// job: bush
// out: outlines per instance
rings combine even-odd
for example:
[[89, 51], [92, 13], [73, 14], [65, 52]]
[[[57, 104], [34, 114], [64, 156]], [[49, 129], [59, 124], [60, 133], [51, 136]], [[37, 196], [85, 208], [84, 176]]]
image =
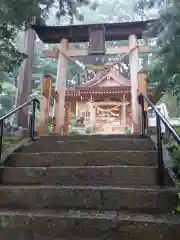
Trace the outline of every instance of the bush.
[[127, 127], [125, 127], [124, 130], [124, 134], [131, 134], [131, 128]]
[[79, 131], [77, 130], [71, 130], [69, 133], [70, 136], [80, 135]]

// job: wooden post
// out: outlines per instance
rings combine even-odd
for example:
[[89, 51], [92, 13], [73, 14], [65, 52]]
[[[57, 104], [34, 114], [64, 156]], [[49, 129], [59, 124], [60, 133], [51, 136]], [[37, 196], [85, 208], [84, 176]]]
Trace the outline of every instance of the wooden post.
[[48, 125], [49, 115], [50, 101], [52, 89], [52, 79], [50, 75], [45, 75], [42, 82], [42, 96], [40, 110], [40, 120], [38, 130], [38, 136], [42, 136], [46, 134], [46, 132]]
[[79, 104], [77, 99], [76, 102], [76, 119], [79, 115], [79, 105], [78, 107]]
[[127, 123], [127, 107], [129, 104], [130, 103], [126, 101], [122, 103], [122, 122], [125, 126]]
[[[139, 73], [138, 71], [138, 92], [142, 93], [147, 97], [148, 97], [148, 93], [147, 82], [146, 78], [147, 80], [147, 74], [143, 73], [145, 72], [140, 71]], [[148, 108], [148, 104], [145, 100], [144, 103], [144, 109], [145, 117], [144, 115], [145, 119], [145, 130], [147, 133], [148, 125], [148, 118], [147, 114]]]
[[131, 100], [132, 117], [134, 128], [134, 132], [136, 133], [140, 133], [140, 110], [137, 97], [138, 82], [137, 78], [137, 74], [139, 70], [138, 50], [137, 45], [137, 39], [135, 35], [131, 35], [129, 38], [129, 45], [130, 51], [132, 50], [129, 57], [130, 70], [131, 88], [131, 94], [132, 102]]
[[122, 105], [122, 120], [124, 126], [126, 123], [126, 106], [124, 102]]
[[[20, 67], [19, 74], [17, 82], [17, 86], [16, 103], [15, 102], [16, 107], [17, 107], [23, 104], [30, 99], [30, 95], [32, 88], [32, 66], [34, 50], [36, 35], [35, 31], [31, 28], [29, 26], [24, 32], [24, 50], [21, 50], [28, 56], [22, 62]], [[19, 126], [26, 128], [28, 128], [28, 111], [29, 107], [27, 106], [26, 106], [16, 113], [15, 121], [18, 125]]]
[[70, 118], [70, 102], [66, 102], [65, 105], [65, 115], [64, 120], [63, 131], [63, 135], [68, 135], [69, 124]]
[[89, 125], [92, 126], [93, 126], [94, 120], [94, 113], [93, 102], [91, 101], [87, 104], [89, 104], [89, 114], [90, 112], [89, 119]]
[[92, 120], [93, 124], [96, 124], [96, 108], [94, 104], [93, 107], [92, 105], [93, 111]]
[[[139, 71], [137, 77], [138, 75], [138, 88], [139, 92], [143, 93], [147, 98], [148, 96], [147, 81], [146, 82], [147, 76], [147, 74], [143, 73], [145, 72]], [[145, 100], [144, 103], [144, 108], [146, 112], [148, 109], [148, 104]]]
[[57, 76], [56, 85], [56, 89], [59, 98], [57, 102], [55, 100], [54, 103], [54, 107], [53, 112], [55, 119], [56, 122], [55, 131], [56, 134], [62, 134], [63, 127], [65, 114], [64, 105], [65, 107], [65, 98], [66, 84], [67, 66], [67, 58], [61, 53], [67, 53], [68, 47], [68, 40], [66, 39], [62, 39], [60, 43], [60, 52], [58, 58]]

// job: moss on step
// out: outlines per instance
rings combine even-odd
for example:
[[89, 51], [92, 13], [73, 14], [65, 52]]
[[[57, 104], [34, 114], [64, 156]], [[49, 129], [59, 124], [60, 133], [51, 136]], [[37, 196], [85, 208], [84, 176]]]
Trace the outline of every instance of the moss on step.
[[4, 137], [3, 138], [3, 149], [5, 149], [10, 146], [14, 144], [15, 144], [19, 143], [22, 139], [22, 137], [20, 136], [6, 136]]

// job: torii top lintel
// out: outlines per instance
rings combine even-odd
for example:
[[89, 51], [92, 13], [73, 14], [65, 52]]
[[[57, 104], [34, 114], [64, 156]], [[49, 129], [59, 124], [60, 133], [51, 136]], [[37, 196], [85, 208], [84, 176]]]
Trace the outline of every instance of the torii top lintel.
[[104, 28], [105, 34], [105, 41], [122, 40], [127, 40], [129, 36], [133, 34], [137, 36], [138, 39], [142, 38], [143, 32], [147, 29], [149, 24], [153, 23], [156, 20], [147, 20], [149, 21], [127, 22], [119, 23], [97, 24], [83, 25], [61, 26], [48, 26], [32, 25], [32, 27], [36, 32], [40, 39], [45, 43], [53, 44], [58, 43], [59, 43], [62, 38], [65, 38], [69, 40], [69, 42], [88, 42], [89, 40], [89, 30], [92, 28], [97, 27]]

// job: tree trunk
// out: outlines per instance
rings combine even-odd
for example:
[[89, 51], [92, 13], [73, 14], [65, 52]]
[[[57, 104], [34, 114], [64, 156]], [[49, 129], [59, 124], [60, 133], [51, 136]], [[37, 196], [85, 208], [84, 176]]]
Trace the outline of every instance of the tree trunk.
[[[30, 28], [26, 28], [28, 29], [24, 32], [24, 53], [27, 54], [27, 58], [23, 60], [21, 64], [19, 74], [17, 86], [18, 87], [16, 99], [16, 107], [20, 106], [21, 105], [30, 99], [30, 96], [32, 89], [31, 83], [32, 79], [32, 69], [33, 57], [36, 34], [34, 30]], [[16, 123], [20, 126], [24, 128], [28, 128], [28, 112], [29, 106], [25, 107], [21, 110], [17, 112], [16, 119]]]

